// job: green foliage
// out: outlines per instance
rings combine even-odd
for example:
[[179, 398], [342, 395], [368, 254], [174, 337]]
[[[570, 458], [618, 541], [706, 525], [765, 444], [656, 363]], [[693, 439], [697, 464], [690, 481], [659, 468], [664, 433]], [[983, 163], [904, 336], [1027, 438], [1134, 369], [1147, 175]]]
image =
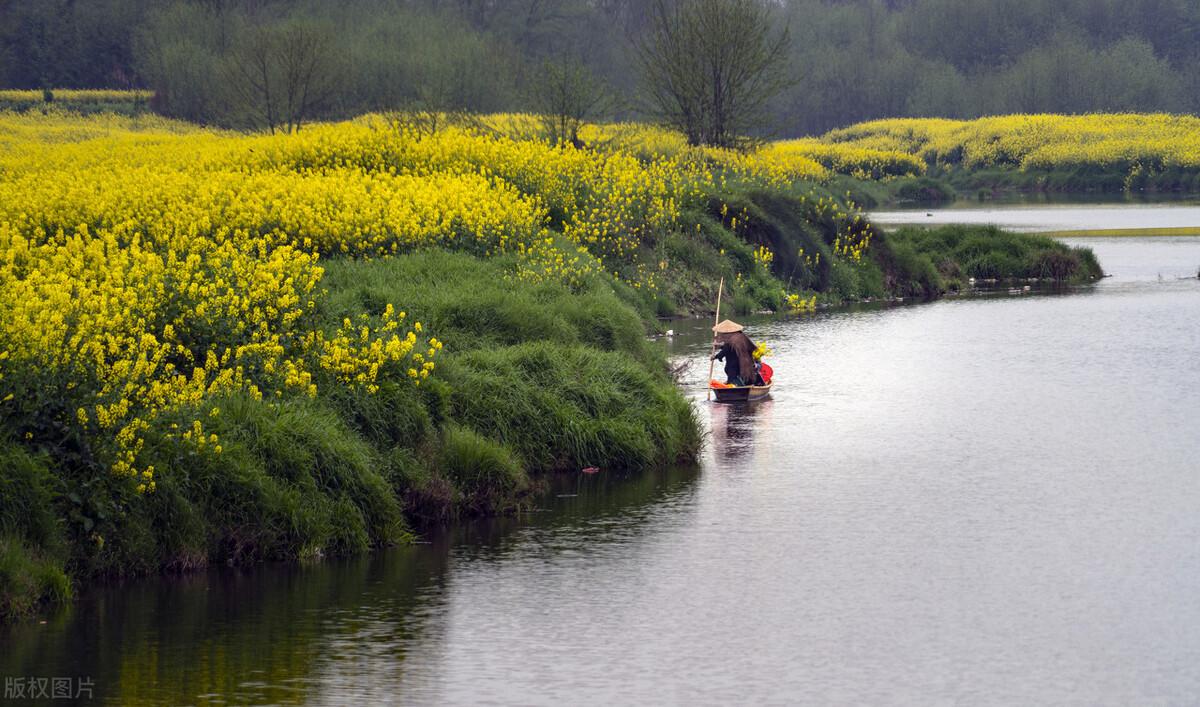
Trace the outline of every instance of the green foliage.
[[942, 181], [923, 176], [898, 180], [892, 184], [888, 185], [895, 201], [925, 204], [935, 204], [953, 201], [956, 195], [953, 189]]
[[[893, 283], [890, 289], [885, 286], [883, 272], [873, 260], [865, 260], [859, 263], [838, 259], [833, 264], [830, 270], [830, 282], [828, 292], [834, 294], [837, 299], [853, 301], [865, 298], [883, 298], [891, 295], [910, 296], [916, 294], [925, 294], [923, 285], [921, 272], [913, 272], [923, 270], [923, 263], [904, 263], [897, 272], [904, 273], [905, 279], [901, 284]], [[941, 289], [933, 288], [930, 295], [940, 293]], [[914, 290], [910, 283], [914, 280], [919, 284]]]
[[693, 412], [665, 376], [657, 377], [624, 355], [577, 346], [539, 342], [497, 349], [477, 350], [444, 361], [439, 371], [452, 388], [453, 419], [511, 448], [531, 471], [574, 470], [588, 466], [618, 469], [641, 469], [695, 457], [699, 443]]
[[67, 600], [72, 596], [71, 584], [59, 563], [44, 557], [14, 536], [0, 535], [0, 621], [24, 618], [45, 605], [58, 604]]
[[62, 529], [53, 509], [60, 491], [60, 485], [51, 472], [46, 458], [34, 455], [17, 445], [0, 439], [0, 535], [17, 537], [37, 547], [57, 550], [62, 546]]
[[494, 512], [507, 510], [530, 486], [530, 481], [520, 461], [510, 450], [470, 429], [451, 424], [444, 429], [438, 466], [442, 474], [462, 493], [464, 507], [477, 512]]
[[[401, 509], [379, 471], [381, 466], [377, 450], [350, 429], [337, 414], [317, 401], [284, 400], [271, 404], [235, 397], [221, 410], [214, 423], [219, 437], [233, 447], [241, 447], [260, 475], [252, 481], [255, 491], [272, 487], [282, 492], [276, 495], [296, 503], [274, 508], [276, 523], [270, 525], [278, 534], [265, 544], [269, 553], [290, 556], [324, 552], [345, 553], [394, 542], [403, 537], [404, 527]], [[210, 498], [213, 513], [240, 506], [253, 513], [255, 508], [244, 506], [239, 498]], [[231, 518], [230, 526], [245, 524], [246, 518]]]
[[[821, 291], [828, 290], [831, 264], [833, 260], [831, 246], [836, 236], [836, 229], [833, 223], [813, 211], [808, 201], [830, 196], [819, 189], [809, 192], [804, 203], [794, 194], [755, 190], [725, 196], [721, 199], [709, 199], [710, 212], [719, 217], [722, 204], [728, 204], [728, 213], [738, 215], [737, 233], [752, 247], [765, 246], [774, 254], [772, 272], [794, 289], [805, 289]], [[819, 253], [821, 257], [811, 264], [806, 263], [800, 252], [811, 258]], [[748, 267], [753, 267], [752, 259]]]
[[546, 341], [593, 346], [606, 351], [620, 351], [648, 364], [655, 357], [645, 339], [645, 324], [631, 305], [649, 306], [637, 296], [614, 287], [610, 278], [598, 276], [588, 281], [578, 293], [559, 283], [527, 284], [517, 278], [514, 260], [503, 258], [481, 259], [459, 253], [427, 251], [409, 256], [365, 261], [337, 260], [328, 262], [325, 281], [331, 292], [327, 316], [332, 326], [354, 311], [381, 310], [385, 302], [403, 302], [410, 320], [422, 321], [452, 352], [512, 345], [527, 341]]
[[898, 269], [921, 275], [918, 279], [925, 287], [940, 282], [939, 274], [988, 280], [1041, 279], [1059, 282], [1089, 282], [1103, 276], [1092, 251], [1082, 248], [1072, 248], [1047, 237], [1007, 232], [990, 226], [947, 226], [933, 229], [905, 228], [894, 233], [890, 239], [891, 257]]
[[719, 214], [711, 214], [715, 201], [710, 200], [709, 211], [687, 210], [680, 221], [694, 225], [692, 229], [669, 232], [658, 236], [656, 249], [650, 259], [665, 266], [658, 274], [660, 294], [656, 306], [660, 312], [673, 311], [696, 312], [710, 310], [716, 297], [718, 284], [723, 277], [726, 284], [725, 295], [740, 302], [745, 311], [778, 308], [781, 292], [780, 282], [755, 264], [752, 244], [741, 234], [736, 234], [721, 224]]
[[44, 457], [33, 455], [19, 446], [0, 439], [0, 621], [24, 617], [43, 606], [60, 603], [71, 596], [71, 585], [64, 571], [65, 539], [58, 513], [60, 483], [52, 474]]

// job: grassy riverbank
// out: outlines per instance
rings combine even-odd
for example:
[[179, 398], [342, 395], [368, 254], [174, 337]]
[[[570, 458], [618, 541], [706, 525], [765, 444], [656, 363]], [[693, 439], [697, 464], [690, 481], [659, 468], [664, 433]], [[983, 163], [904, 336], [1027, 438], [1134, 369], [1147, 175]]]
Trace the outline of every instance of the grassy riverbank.
[[[672, 383], [662, 353], [647, 341], [658, 316], [706, 311], [723, 276], [732, 311], [809, 312], [816, 303], [898, 295], [935, 296], [951, 286], [947, 268], [975, 246], [890, 239], [867, 221], [809, 149], [746, 153], [688, 147], [652, 128], [607, 126], [585, 147], [555, 146], [519, 132], [529, 117], [496, 116], [431, 132], [401, 116], [374, 116], [278, 136], [230, 134], [152, 117], [89, 116], [39, 111], [0, 116], [0, 388], [0, 616], [23, 616], [103, 577], [187, 569], [204, 565], [347, 554], [407, 540], [418, 525], [464, 514], [511, 513], [525, 506], [550, 473], [590, 467], [639, 470], [695, 459], [701, 441], [693, 411]], [[1006, 249], [1004, 236], [984, 234]]]
[[972, 281], [1004, 284], [1034, 282], [1062, 285], [1094, 282], [1103, 277], [1103, 272], [1093, 253], [1085, 248], [1074, 248], [1048, 237], [1006, 232], [991, 226], [945, 226], [931, 229], [915, 227], [903, 228], [891, 234], [892, 247], [911, 263], [908, 270], [921, 273], [923, 285], [933, 292], [942, 293], [962, 290]]

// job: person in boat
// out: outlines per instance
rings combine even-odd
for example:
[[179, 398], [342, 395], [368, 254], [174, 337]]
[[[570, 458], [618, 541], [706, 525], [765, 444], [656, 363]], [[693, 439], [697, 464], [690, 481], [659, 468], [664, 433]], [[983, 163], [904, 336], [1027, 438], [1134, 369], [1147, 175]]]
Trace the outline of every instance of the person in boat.
[[740, 386], [754, 385], [758, 377], [753, 354], [756, 346], [745, 333], [741, 325], [729, 320], [725, 320], [713, 328], [716, 338], [715, 342], [718, 349], [712, 358], [723, 362], [728, 385]]

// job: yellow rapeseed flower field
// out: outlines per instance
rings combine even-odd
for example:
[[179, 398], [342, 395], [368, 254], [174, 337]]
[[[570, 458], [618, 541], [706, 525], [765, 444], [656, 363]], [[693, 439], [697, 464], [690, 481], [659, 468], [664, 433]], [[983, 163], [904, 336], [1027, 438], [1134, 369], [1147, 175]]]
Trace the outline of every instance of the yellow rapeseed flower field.
[[833, 131], [824, 136], [821, 142], [838, 147], [902, 152], [917, 157], [926, 164], [971, 169], [998, 167], [1044, 170], [1079, 168], [1093, 168], [1127, 173], [1140, 170], [1200, 169], [1200, 117], [1164, 114], [1095, 114], [1091, 115], [1017, 115], [990, 117], [967, 121], [936, 119], [899, 119], [872, 121]]
[[[146, 90], [93, 89], [55, 89], [50, 92], [54, 101], [93, 102], [148, 101], [153, 97], [154, 92]], [[5, 89], [0, 91], [0, 101], [25, 102], [43, 101], [45, 93], [39, 89]]]
[[588, 147], [556, 146], [523, 134], [531, 118], [494, 115], [491, 128], [451, 127], [430, 134], [381, 115], [307, 127], [296, 135], [248, 135], [206, 129], [157, 117], [77, 116], [50, 110], [0, 116], [0, 415], [32, 443], [59, 444], [65, 425], [142, 493], [155, 491], [154, 469], [140, 460], [150, 430], [172, 430], [167, 439], [195, 453], [220, 454], [222, 441], [204, 431], [214, 398], [234, 392], [268, 400], [295, 395], [316, 395], [322, 386], [357, 386], [370, 394], [386, 379], [419, 385], [433, 373], [442, 344], [407, 316], [400, 301], [346, 320], [332, 332], [321, 323], [323, 257], [378, 258], [433, 247], [515, 258], [512, 277], [534, 282], [552, 279], [574, 287], [591, 274], [623, 272], [634, 287], [654, 287], [655, 268], [638, 260], [647, 235], [677, 225], [683, 208], [733, 179], [768, 187], [827, 177], [830, 168], [807, 156], [829, 148], [810, 146], [739, 152], [688, 147], [666, 131], [644, 126], [602, 126]]

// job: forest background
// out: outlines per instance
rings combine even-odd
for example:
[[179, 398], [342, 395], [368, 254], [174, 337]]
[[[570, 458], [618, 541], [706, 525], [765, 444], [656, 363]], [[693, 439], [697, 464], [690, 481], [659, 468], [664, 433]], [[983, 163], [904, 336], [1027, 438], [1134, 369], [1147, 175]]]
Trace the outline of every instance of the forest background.
[[[607, 119], [643, 118], [636, 47], [654, 4], [635, 0], [348, 0], [334, 4], [309, 0], [37, 0], [0, 0], [0, 88], [144, 88], [156, 91], [156, 111], [196, 122], [233, 127], [256, 127], [253, 113], [238, 97], [237, 71], [253, 60], [255, 43], [267, 32], [294, 32], [318, 42], [325, 75], [337, 75], [310, 99], [317, 117], [333, 119], [390, 109], [487, 112], [530, 110], [548, 67], [579, 66], [614, 99], [602, 103]], [[781, 137], [813, 134], [871, 118], [903, 116], [966, 118], [1003, 113], [1127, 111], [1200, 112], [1200, 3], [1181, 0], [781, 0], [767, 5], [787, 29], [789, 84], [767, 107], [759, 135]]]

